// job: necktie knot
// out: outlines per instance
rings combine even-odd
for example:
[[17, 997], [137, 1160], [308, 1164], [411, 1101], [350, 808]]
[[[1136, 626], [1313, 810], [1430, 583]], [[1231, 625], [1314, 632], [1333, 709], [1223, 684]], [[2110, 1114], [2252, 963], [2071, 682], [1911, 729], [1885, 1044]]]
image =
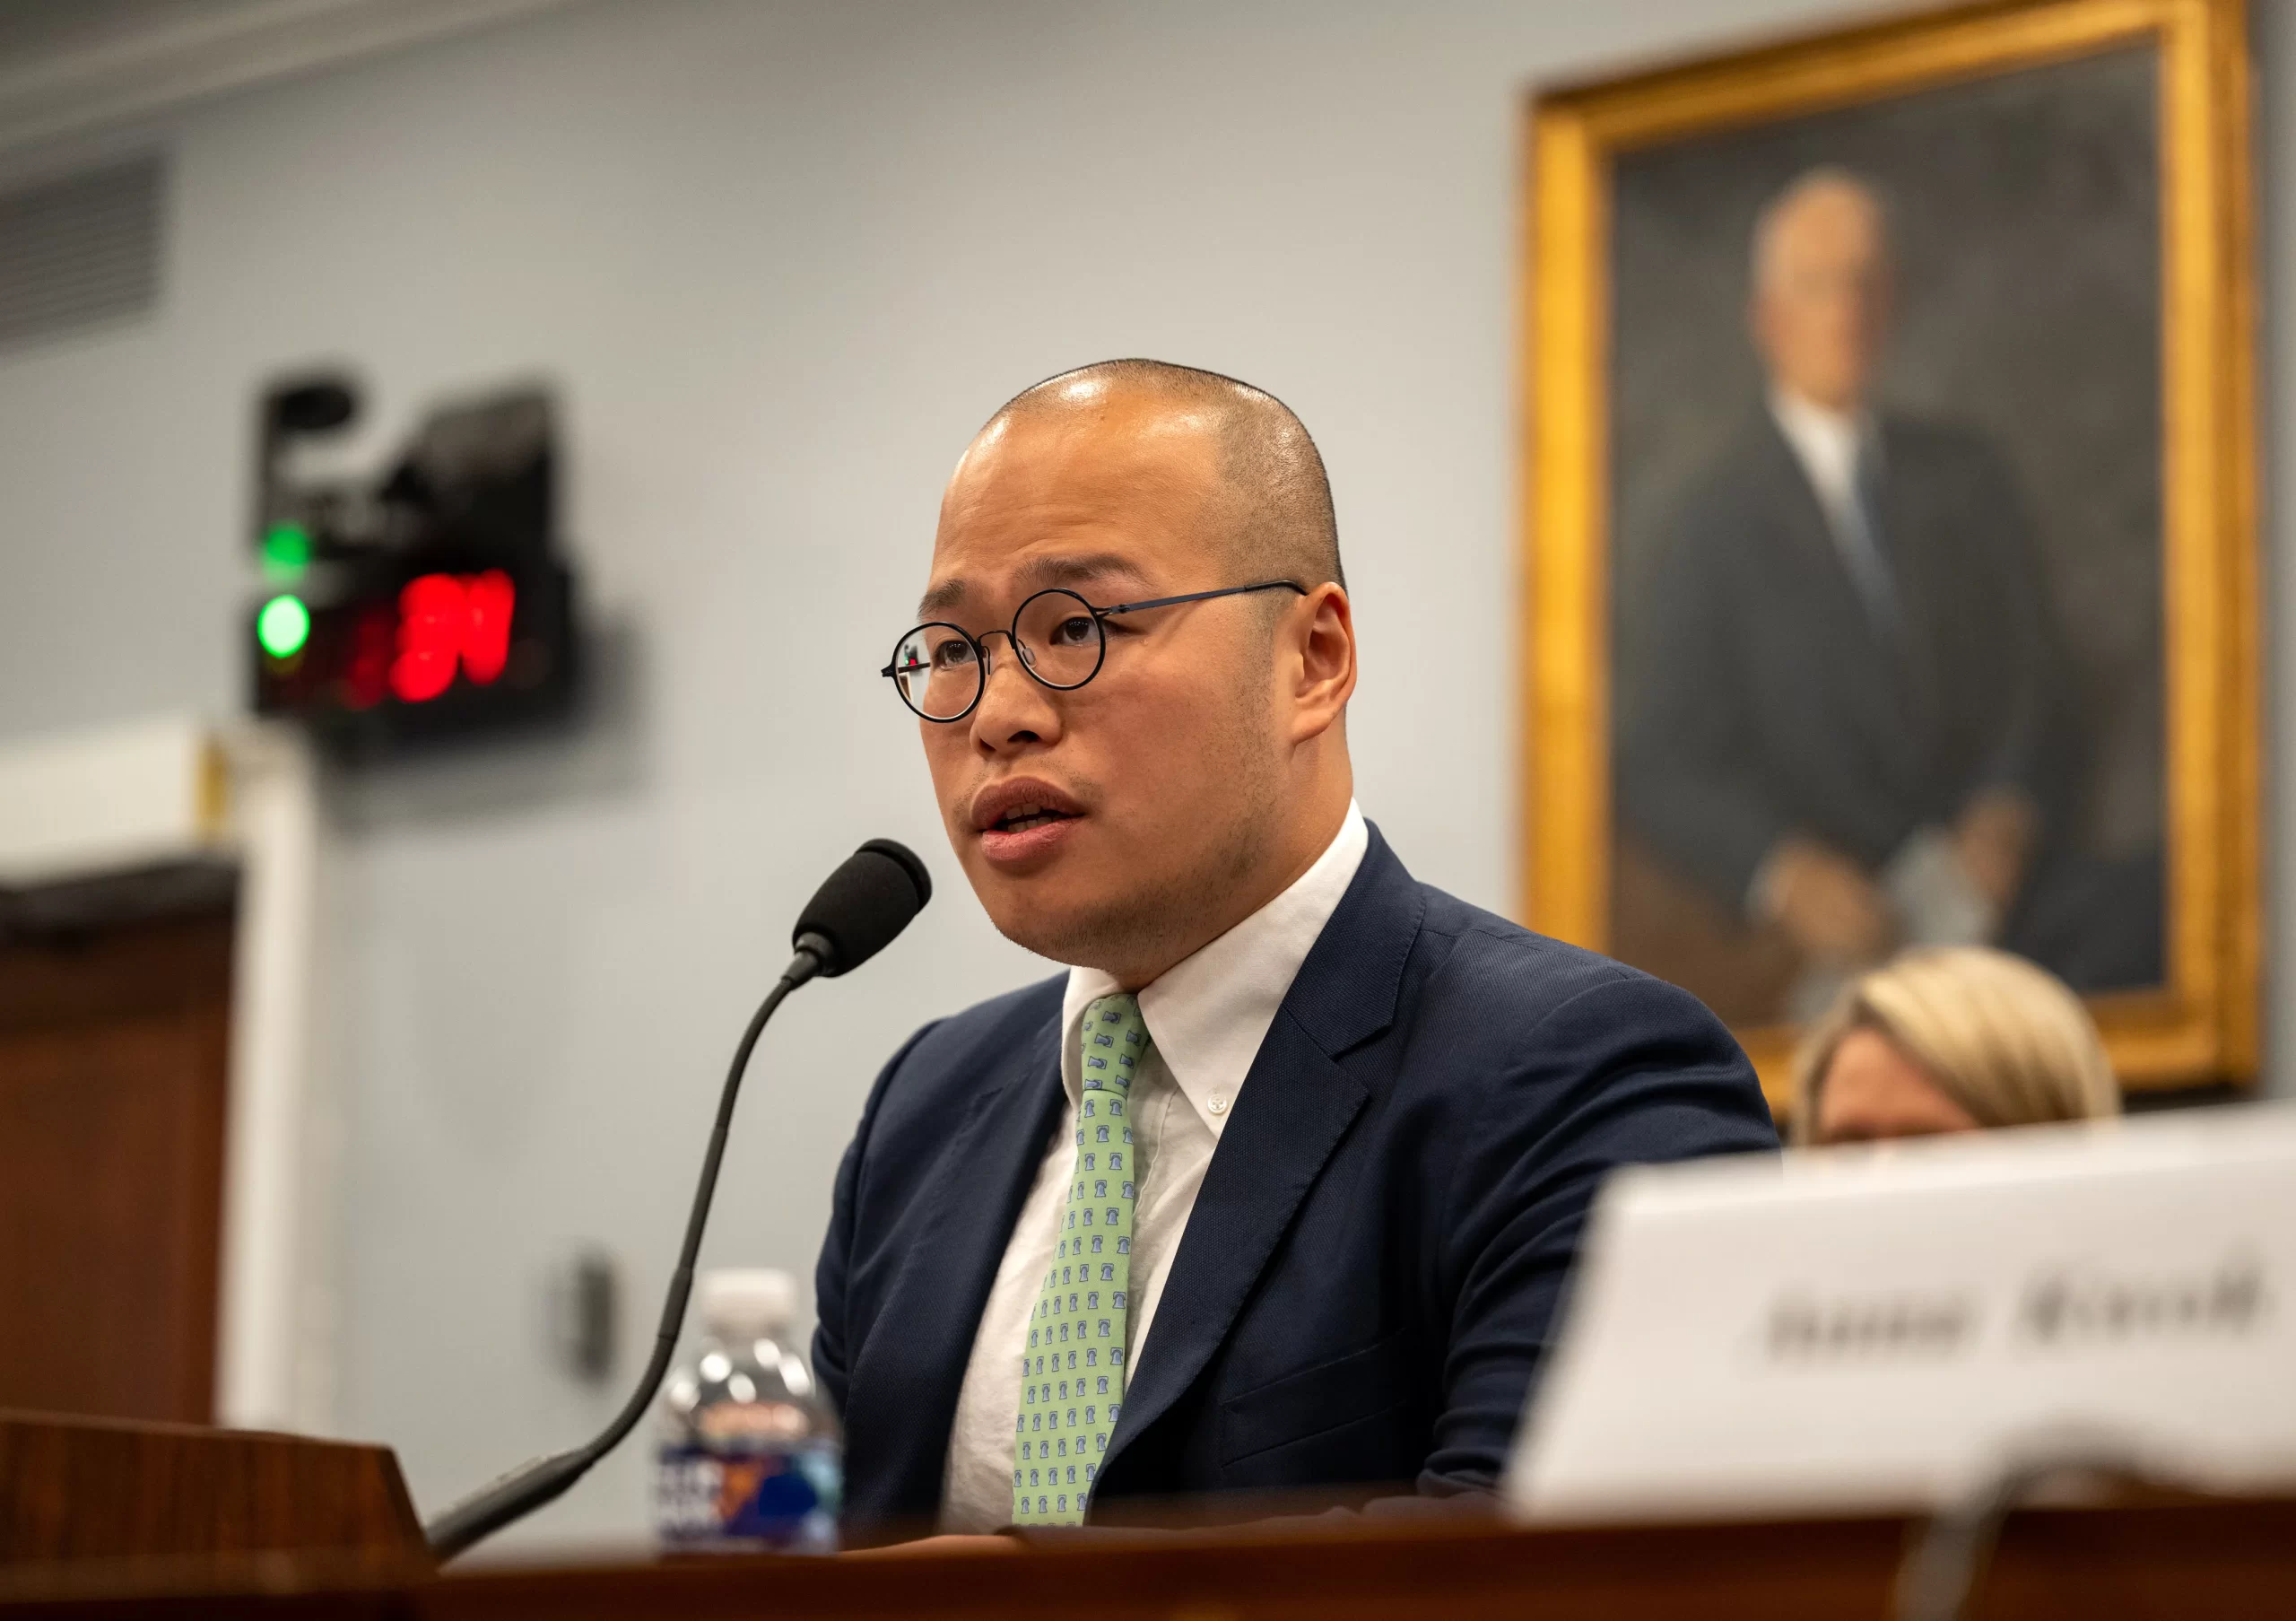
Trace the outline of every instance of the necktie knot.
[[1096, 999], [1087, 1007], [1079, 1031], [1083, 1086], [1085, 1091], [1119, 1090], [1128, 1092], [1137, 1073], [1137, 1064], [1150, 1044], [1136, 998], [1129, 993], [1116, 993]]

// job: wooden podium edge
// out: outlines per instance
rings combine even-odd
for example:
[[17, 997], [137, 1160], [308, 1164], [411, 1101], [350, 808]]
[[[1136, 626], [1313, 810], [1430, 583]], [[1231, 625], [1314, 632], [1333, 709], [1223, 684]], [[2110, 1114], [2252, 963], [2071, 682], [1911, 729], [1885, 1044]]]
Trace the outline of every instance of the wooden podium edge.
[[0, 1573], [88, 1563], [153, 1560], [177, 1562], [267, 1556], [333, 1556], [403, 1573], [429, 1571], [432, 1564], [395, 1455], [387, 1447], [262, 1431], [225, 1431], [185, 1425], [0, 1410]]

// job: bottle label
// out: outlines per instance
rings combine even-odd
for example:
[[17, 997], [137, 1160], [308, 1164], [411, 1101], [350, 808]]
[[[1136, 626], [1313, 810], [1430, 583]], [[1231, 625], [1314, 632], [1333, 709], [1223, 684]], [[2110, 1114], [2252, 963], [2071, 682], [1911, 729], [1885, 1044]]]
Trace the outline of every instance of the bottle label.
[[822, 1447], [767, 1451], [721, 1449], [691, 1442], [663, 1444], [657, 1458], [655, 1498], [657, 1530], [665, 1546], [683, 1551], [773, 1549], [799, 1552], [833, 1552], [836, 1541], [836, 1517], [841, 1495], [841, 1465], [835, 1449]]

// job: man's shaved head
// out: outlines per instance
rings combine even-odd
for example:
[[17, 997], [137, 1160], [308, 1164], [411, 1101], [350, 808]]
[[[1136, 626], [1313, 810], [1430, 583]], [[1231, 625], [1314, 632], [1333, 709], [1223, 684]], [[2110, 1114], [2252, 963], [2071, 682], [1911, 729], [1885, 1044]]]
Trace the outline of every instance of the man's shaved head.
[[1225, 492], [1231, 555], [1238, 572], [1231, 583], [1287, 579], [1309, 588], [1327, 581], [1344, 586], [1333, 501], [1322, 457], [1303, 423], [1283, 402], [1264, 390], [1222, 374], [1159, 361], [1135, 358], [1105, 361], [1057, 374], [1020, 393], [994, 414], [978, 438], [990, 439], [1006, 423], [1103, 410], [1113, 401], [1168, 403], [1215, 435]]

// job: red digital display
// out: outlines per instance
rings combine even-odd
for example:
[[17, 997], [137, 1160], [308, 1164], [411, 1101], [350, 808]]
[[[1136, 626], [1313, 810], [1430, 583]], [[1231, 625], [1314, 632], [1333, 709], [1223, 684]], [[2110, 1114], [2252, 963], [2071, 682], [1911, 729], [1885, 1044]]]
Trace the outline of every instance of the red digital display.
[[[404, 703], [426, 702], [448, 691], [458, 671], [474, 684], [489, 685], [500, 677], [507, 662], [516, 595], [514, 583], [505, 571], [493, 569], [476, 575], [424, 574], [408, 582], [400, 592], [394, 651], [388, 666], [389, 691]], [[363, 687], [357, 665], [365, 661], [354, 659], [353, 687]]]
[[577, 654], [571, 626], [570, 579], [562, 569], [547, 564], [503, 565], [439, 556], [398, 571], [370, 562], [366, 579], [350, 571], [314, 577], [309, 588], [274, 594], [249, 616], [256, 708], [260, 714], [303, 717], [351, 752], [361, 752], [568, 713], [572, 705]]

